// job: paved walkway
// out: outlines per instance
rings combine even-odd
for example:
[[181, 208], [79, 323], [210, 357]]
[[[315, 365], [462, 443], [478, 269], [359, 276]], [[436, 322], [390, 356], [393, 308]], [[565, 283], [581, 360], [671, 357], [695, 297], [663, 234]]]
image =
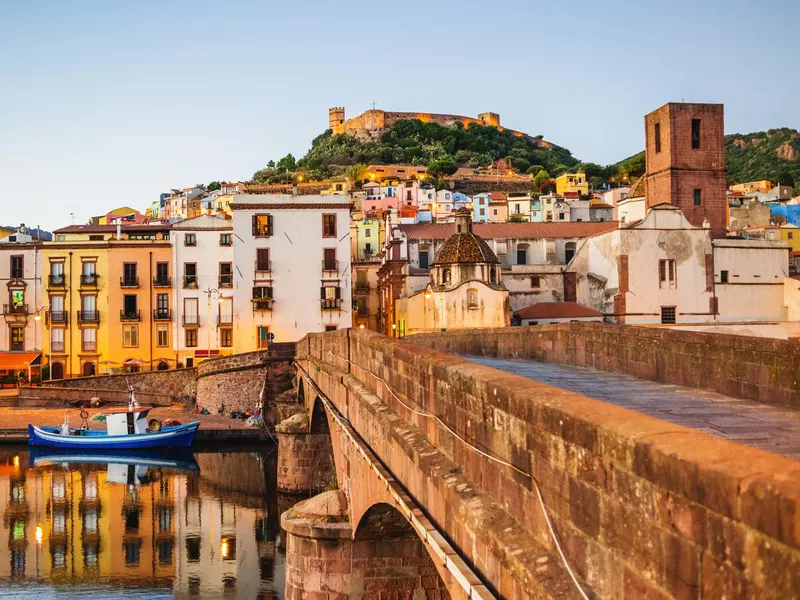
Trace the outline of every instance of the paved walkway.
[[800, 460], [800, 413], [750, 401], [732, 398], [710, 391], [638, 379], [631, 376], [569, 365], [518, 360], [464, 356], [468, 360], [545, 383], [558, 388], [579, 393], [592, 398], [743, 444]]

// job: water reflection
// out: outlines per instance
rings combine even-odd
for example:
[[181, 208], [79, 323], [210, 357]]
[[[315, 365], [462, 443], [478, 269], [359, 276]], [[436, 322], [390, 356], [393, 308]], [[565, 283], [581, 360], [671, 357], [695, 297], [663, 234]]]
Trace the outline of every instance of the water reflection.
[[[283, 559], [276, 555], [277, 505], [274, 483], [274, 452], [222, 452], [159, 456], [88, 457], [9, 448], [0, 452], [0, 594], [11, 591], [15, 596], [39, 598], [57, 590], [75, 595], [134, 595], [141, 597], [210, 598], [279, 598], [283, 596]], [[6, 539], [9, 553], [1, 551]]]

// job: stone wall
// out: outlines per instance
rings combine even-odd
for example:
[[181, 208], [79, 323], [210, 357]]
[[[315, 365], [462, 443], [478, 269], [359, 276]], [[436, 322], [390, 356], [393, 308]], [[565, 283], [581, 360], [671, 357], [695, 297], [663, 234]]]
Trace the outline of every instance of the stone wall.
[[[199, 407], [208, 409], [212, 414], [251, 410], [258, 405], [266, 382], [269, 387], [267, 396], [273, 398], [292, 388], [294, 373], [291, 367], [291, 360], [294, 354], [294, 344], [290, 347], [272, 355], [267, 351], [259, 351], [234, 355], [206, 361], [197, 366], [197, 403]], [[275, 425], [274, 406], [266, 407], [264, 418], [269, 425]], [[268, 371], [271, 377], [267, 382]]]
[[658, 327], [630, 327], [596, 323], [565, 323], [567, 324], [451, 332], [444, 334], [420, 334], [407, 338], [413, 343], [456, 354], [529, 359], [546, 362], [557, 362], [595, 368], [662, 382], [706, 389], [734, 397], [793, 408], [800, 408], [800, 379], [796, 375], [800, 370], [800, 345], [795, 341], [781, 340], [680, 330]]
[[[43, 387], [21, 386], [19, 390], [19, 405], [25, 407], [41, 406], [55, 407], [70, 406], [79, 401], [89, 402], [92, 397], [99, 397], [103, 404], [113, 403], [118, 404], [128, 404], [128, 390], [90, 388], [92, 389], [50, 386]], [[137, 391], [136, 398], [141, 406], [170, 406], [172, 399], [170, 395], [157, 393]]]
[[129, 382], [137, 394], [144, 393], [165, 394], [171, 396], [174, 401], [190, 402], [194, 400], [196, 393], [196, 368], [159, 371], [152, 371], [137, 373], [73, 378], [41, 383], [44, 388], [52, 387], [91, 390], [118, 390], [127, 391]]
[[[360, 330], [310, 335], [298, 345], [298, 360], [366, 442], [482, 578], [502, 597], [575, 596], [558, 558], [536, 494], [537, 485], [568, 560], [580, 580], [599, 598], [794, 597], [800, 586], [800, 466], [795, 461], [727, 441], [403, 341]], [[700, 348], [715, 352], [708, 339], [690, 332], [634, 330], [582, 324], [556, 327], [417, 336], [420, 341], [475, 353], [558, 358], [571, 357], [572, 361], [617, 366], [638, 364], [644, 373], [659, 363], [675, 378], [683, 365], [677, 358], [680, 344], [696, 360]], [[733, 363], [738, 352], [758, 353], [745, 347], [747, 339], [722, 340], [718, 357], [728, 352]], [[354, 501], [371, 487], [366, 479], [352, 490]], [[667, 362], [654, 358], [666, 352]]]

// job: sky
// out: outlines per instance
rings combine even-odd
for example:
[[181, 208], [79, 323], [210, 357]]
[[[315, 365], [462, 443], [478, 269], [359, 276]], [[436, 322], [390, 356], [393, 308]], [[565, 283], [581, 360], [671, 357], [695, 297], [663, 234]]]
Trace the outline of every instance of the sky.
[[498, 112], [504, 125], [552, 140], [583, 160], [608, 165], [643, 149], [643, 115], [669, 101], [725, 103], [727, 133], [790, 127], [800, 129], [800, 53], [795, 42], [800, 5], [796, 0], [671, 0], [575, 0], [567, 2], [533, 0], [425, 2], [298, 1], [58, 0], [0, 0], [0, 177], [3, 194], [0, 223], [38, 225], [51, 230], [126, 205], [143, 211], [165, 190], [218, 180], [245, 180], [269, 161], [289, 153], [302, 157], [313, 138], [327, 128], [327, 108], [344, 105], [349, 118], [369, 108], [476, 115], [486, 111]]

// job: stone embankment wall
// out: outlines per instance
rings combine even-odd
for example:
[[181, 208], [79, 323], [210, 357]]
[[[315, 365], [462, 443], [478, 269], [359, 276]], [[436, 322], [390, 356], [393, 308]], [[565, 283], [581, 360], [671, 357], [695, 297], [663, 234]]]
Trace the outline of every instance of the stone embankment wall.
[[794, 341], [648, 327], [621, 326], [598, 323], [567, 323], [557, 325], [447, 332], [443, 334], [419, 334], [406, 338], [412, 343], [456, 354], [527, 359], [546, 362], [556, 362], [590, 367], [656, 381], [711, 390], [733, 397], [800, 409], [800, 344]]
[[[483, 366], [415, 344], [360, 330], [310, 335], [298, 345], [298, 360], [336, 405], [345, 397], [349, 422], [478, 573], [504, 597], [530, 598], [563, 582], [563, 571], [538, 500], [537, 485], [566, 556], [580, 580], [599, 598], [795, 597], [800, 586], [800, 463]], [[746, 347], [747, 340], [728, 339], [716, 350], [703, 335], [681, 332], [613, 329], [583, 325], [562, 327], [421, 336], [412, 338], [456, 351], [549, 359], [626, 369], [681, 379], [678, 371], [695, 363], [679, 359], [686, 354], [705, 365], [700, 349], [716, 355], [727, 365], [749, 352], [750, 364], [761, 365], [756, 356], [771, 344], [759, 339], [760, 350]], [[708, 378], [722, 378], [722, 369], [705, 374]], [[547, 548], [548, 557], [535, 548]]]
[[[68, 406], [77, 401], [88, 401], [93, 397], [99, 397], [103, 404], [113, 403], [118, 404], [128, 404], [128, 390], [93, 388], [89, 389], [51, 386], [41, 387], [35, 387], [21, 386], [19, 392], [19, 405], [23, 407], [42, 406], [51, 406], [55, 407]], [[167, 394], [144, 392], [136, 392], [136, 400], [143, 406], [169, 406], [173, 398]]]
[[137, 394], [145, 393], [162, 394], [170, 396], [173, 400], [187, 402], [193, 401], [196, 395], [196, 368], [183, 369], [111, 375], [104, 375], [57, 380], [42, 383], [42, 388], [51, 388], [91, 390], [115, 390], [124, 391], [127, 399], [128, 384], [132, 385]]
[[[294, 374], [291, 364], [294, 354], [294, 344], [280, 346], [273, 355], [268, 351], [258, 351], [233, 355], [205, 361], [197, 366], [197, 406], [208, 409], [212, 414], [251, 410], [259, 403], [269, 369], [271, 375], [269, 383], [271, 387], [270, 393], [273, 398], [292, 388]], [[274, 425], [274, 416], [265, 414], [265, 421]]]

